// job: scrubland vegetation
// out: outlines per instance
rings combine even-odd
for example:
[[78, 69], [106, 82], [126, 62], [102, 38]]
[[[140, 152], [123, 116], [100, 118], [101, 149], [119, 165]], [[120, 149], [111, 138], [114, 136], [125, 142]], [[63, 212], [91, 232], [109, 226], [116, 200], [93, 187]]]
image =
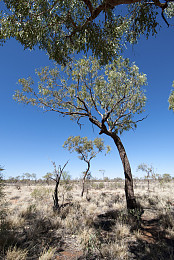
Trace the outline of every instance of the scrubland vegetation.
[[81, 192], [81, 182], [72, 180], [67, 183], [62, 181], [59, 190], [59, 202], [61, 206], [58, 211], [53, 211], [53, 204], [54, 182], [47, 186], [46, 182], [41, 184], [33, 182], [12, 184], [8, 183], [4, 186], [5, 200], [7, 205], [6, 209], [6, 216], [1, 223], [0, 248], [0, 259], [5, 259], [9, 260], [16, 259], [20, 260], [31, 259], [38, 259], [42, 260], [55, 259], [174, 259], [173, 244], [174, 246], [174, 199], [173, 180], [167, 183], [166, 182], [161, 185], [158, 181], [151, 181], [149, 192], [147, 180], [136, 180], [134, 184], [137, 201], [141, 204], [143, 211], [140, 212], [136, 211], [128, 212], [126, 208], [126, 203], [123, 180], [97, 181], [88, 181], [86, 188], [88, 189], [88, 199], [80, 196]]
[[[144, 111], [146, 100], [144, 87], [148, 84], [146, 74], [140, 72], [138, 66], [129, 59], [122, 56], [124, 49], [137, 42], [142, 34], [147, 38], [157, 34], [157, 30], [160, 26], [159, 14], [165, 23], [169, 27], [168, 19], [174, 17], [174, 6], [173, 1], [162, 2], [155, 0], [151, 2], [136, 0], [117, 1], [113, 0], [95, 1], [86, 0], [82, 1], [29, 1], [3, 0], [0, 15], [0, 47], [10, 38], [14, 38], [26, 48], [32, 50], [36, 46], [45, 51], [51, 60], [55, 61], [55, 67], [45, 67], [36, 71], [36, 77], [21, 78], [18, 82], [20, 87], [15, 93], [13, 97], [19, 103], [35, 106], [45, 112], [51, 111], [75, 121], [81, 127], [80, 119], [84, 119], [98, 129], [98, 134], [108, 136], [117, 148], [123, 167], [125, 182], [121, 180], [91, 181], [89, 172], [91, 159], [104, 149], [104, 142], [98, 139], [89, 142], [85, 137], [69, 137], [63, 146], [69, 150], [77, 152], [79, 158], [87, 163], [87, 169], [83, 174], [83, 182], [73, 181], [67, 176], [62, 182], [63, 168], [55, 168], [55, 175], [48, 173], [44, 176], [45, 181], [37, 182], [35, 174], [24, 173], [23, 179], [16, 177], [5, 183], [0, 179], [0, 259], [15, 260], [84, 259], [112, 259], [174, 260], [174, 182], [168, 175], [155, 177], [153, 168], [143, 164], [138, 169], [146, 173], [146, 178], [142, 180], [134, 180], [134, 187], [131, 168], [127, 154], [120, 137], [123, 132], [136, 129], [138, 123], [145, 119]], [[174, 110], [174, 90], [169, 96], [169, 108]], [[74, 58], [77, 54], [86, 55], [76, 61]], [[64, 131], [60, 123], [60, 130]], [[118, 7], [124, 5], [123, 9]]]

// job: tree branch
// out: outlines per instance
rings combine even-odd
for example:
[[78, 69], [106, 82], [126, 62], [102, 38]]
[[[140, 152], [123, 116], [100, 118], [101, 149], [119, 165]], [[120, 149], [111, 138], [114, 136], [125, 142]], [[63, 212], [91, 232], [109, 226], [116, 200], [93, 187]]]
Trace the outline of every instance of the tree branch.
[[57, 180], [51, 177], [48, 178], [51, 179], [55, 181]]
[[93, 12], [93, 8], [92, 4], [90, 0], [83, 0], [83, 1], [87, 6], [92, 16]]
[[93, 98], [92, 91], [90, 87], [87, 87], [89, 86], [85, 83], [87, 82], [84, 82], [87, 89], [89, 90], [91, 99], [95, 109], [97, 113], [101, 116], [102, 116], [102, 115], [98, 109], [96, 104]]

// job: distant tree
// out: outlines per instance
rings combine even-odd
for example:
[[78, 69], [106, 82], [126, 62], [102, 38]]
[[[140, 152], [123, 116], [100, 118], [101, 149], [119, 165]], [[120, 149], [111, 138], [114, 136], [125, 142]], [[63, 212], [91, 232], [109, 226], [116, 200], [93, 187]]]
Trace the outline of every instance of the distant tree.
[[46, 182], [49, 186], [51, 178], [53, 177], [53, 173], [49, 172], [47, 172], [43, 177], [44, 180], [46, 180]]
[[[82, 189], [81, 196], [83, 197], [84, 192], [85, 188], [85, 181], [89, 171], [90, 170], [91, 160], [96, 157], [96, 155], [104, 150], [105, 150], [104, 142], [103, 139], [99, 138], [95, 138], [94, 141], [90, 140], [89, 141], [87, 137], [74, 136], [70, 136], [64, 143], [63, 147], [68, 149], [71, 152], [77, 152], [79, 159], [85, 161], [87, 164], [87, 168], [86, 170], [83, 174]], [[110, 150], [110, 148], [108, 145], [107, 147], [107, 152], [111, 151]]]
[[13, 183], [17, 183], [18, 182], [18, 178], [10, 176], [8, 179], [8, 182]]
[[47, 172], [49, 173], [47, 173], [43, 176], [43, 180], [44, 178], [49, 186], [50, 183], [50, 179], [53, 177], [53, 173]]
[[153, 166], [150, 166], [146, 164], [143, 163], [139, 165], [137, 169], [137, 170], [141, 170], [141, 171], [145, 172], [145, 178], [147, 179], [148, 185], [148, 193], [150, 190], [150, 178], [154, 178], [153, 179], [155, 178], [155, 174]]
[[60, 73], [57, 67], [50, 69], [48, 67], [36, 72], [40, 79], [38, 86], [38, 91], [33, 87], [34, 83], [32, 79], [20, 79], [19, 82], [22, 86], [22, 91], [16, 91], [14, 98], [19, 102], [26, 104], [31, 104], [41, 108], [45, 111], [54, 111], [60, 114], [69, 116], [80, 124], [79, 119], [86, 118], [94, 125], [100, 129], [99, 135], [104, 134], [112, 138], [118, 150], [123, 165], [125, 178], [125, 189], [127, 205], [128, 209], [134, 209], [138, 207], [135, 199], [133, 187], [133, 182], [130, 164], [124, 147], [119, 136], [122, 132], [136, 128], [138, 122], [143, 120], [134, 116], [143, 112], [146, 99], [144, 92], [141, 87], [146, 84], [146, 75], [139, 73], [138, 67], [134, 64], [130, 64], [129, 60], [125, 59], [120, 56], [117, 60], [103, 68], [96, 59], [91, 58], [87, 59], [81, 59], [67, 65]]
[[164, 180], [165, 183], [166, 181], [166, 183], [171, 181], [172, 178], [170, 174], [164, 173], [166, 174], [162, 174], [164, 175], [162, 176]]
[[110, 180], [108, 177], [104, 177], [104, 181], [107, 182], [111, 181]]
[[35, 183], [37, 178], [35, 173], [32, 173], [31, 176], [32, 179], [35, 180]]
[[26, 180], [30, 180], [31, 178], [31, 174], [29, 173], [24, 173], [25, 178]]
[[103, 177], [103, 181], [104, 179], [105, 170], [104, 169], [100, 169], [99, 172], [101, 172], [101, 173]]
[[64, 184], [68, 184], [69, 183], [71, 179], [71, 176], [67, 171], [63, 171], [62, 174], [62, 181]]

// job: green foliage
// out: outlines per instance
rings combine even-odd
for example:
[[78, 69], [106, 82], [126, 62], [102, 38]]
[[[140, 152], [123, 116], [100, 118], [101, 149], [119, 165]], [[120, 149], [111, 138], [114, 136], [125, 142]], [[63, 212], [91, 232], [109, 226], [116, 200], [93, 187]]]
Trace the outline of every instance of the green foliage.
[[163, 173], [163, 177], [162, 175], [164, 182], [170, 182], [171, 180], [171, 175], [166, 173], [164, 175]]
[[69, 184], [70, 180], [71, 180], [71, 176], [67, 171], [63, 171], [62, 174], [61, 179], [64, 185], [65, 184]]
[[[95, 138], [94, 141], [90, 140], [89, 141], [87, 137], [74, 136], [70, 136], [64, 143], [63, 147], [68, 149], [71, 152], [77, 152], [79, 155], [79, 159], [87, 162], [96, 157], [96, 155], [104, 150], [105, 148], [103, 139], [99, 138]], [[108, 145], [107, 147], [107, 152], [111, 151], [110, 150], [110, 148]]]
[[139, 120], [134, 119], [135, 113], [139, 114], [143, 112], [146, 99], [142, 86], [146, 84], [146, 75], [139, 72], [139, 68], [135, 64], [131, 64], [129, 60], [125, 59], [120, 56], [120, 57], [110, 64], [103, 67], [101, 67], [96, 59], [91, 57], [88, 59], [81, 59], [68, 64], [66, 68], [62, 68], [63, 71], [60, 73], [57, 67], [50, 69], [46, 67], [41, 70], [36, 72], [40, 80], [38, 83], [38, 90], [34, 87], [34, 83], [31, 78], [25, 79], [20, 79], [19, 83], [22, 87], [22, 91], [17, 90], [13, 98], [19, 102], [33, 105], [41, 108], [47, 111], [54, 111], [60, 114], [70, 116], [72, 120], [77, 120], [78, 124], [80, 119], [86, 117], [94, 124], [101, 129], [100, 133], [104, 133], [111, 135], [112, 132], [117, 133], [121, 133], [125, 130], [128, 130], [136, 127]]
[[49, 189], [43, 187], [41, 188], [37, 188], [32, 191], [31, 196], [32, 197], [36, 199], [37, 200], [43, 200], [49, 196], [49, 195], [52, 191]]
[[165, 174], [162, 175], [158, 174], [156, 175], [159, 182], [162, 187], [165, 183], [167, 183], [171, 181], [171, 179], [172, 179], [170, 174], [165, 173]]
[[49, 173], [46, 173], [43, 177], [46, 181], [49, 185], [49, 183], [50, 181], [53, 176], [53, 173], [47, 172]]
[[[146, 0], [137, 2], [128, 0], [122, 1], [116, 1], [112, 0], [108, 1], [93, 0], [89, 1], [73, 0], [58, 1], [46, 0], [3, 0], [5, 7], [0, 14], [0, 42], [2, 44], [12, 37], [22, 44], [26, 48], [32, 49], [36, 46], [48, 52], [50, 58], [55, 60], [57, 63], [62, 64], [68, 63], [72, 54], [81, 52], [86, 53], [90, 49], [95, 57], [97, 57], [104, 65], [113, 59], [111, 58], [116, 58], [119, 52], [118, 47], [124, 46], [125, 41], [136, 42], [140, 35], [145, 34], [147, 38], [152, 32], [152, 35], [156, 34], [158, 26], [158, 22], [157, 15], [165, 5], [157, 1], [150, 3]], [[167, 12], [169, 17], [172, 17], [174, 8], [172, 4], [168, 4]], [[125, 8], [119, 8], [119, 4], [125, 4]]]
[[[170, 95], [168, 100], [169, 102], [169, 109], [173, 110], [174, 112], [174, 90], [173, 90]], [[174, 89], [174, 80], [173, 82], [173, 85], [172, 85]]]
[[154, 171], [154, 170], [153, 166], [150, 166], [146, 164], [143, 163], [139, 165], [137, 169], [137, 170], [141, 170], [141, 171], [145, 172], [145, 178], [150, 179], [148, 178], [152, 178], [155, 179], [156, 175]]
[[167, 7], [165, 11], [167, 16], [170, 18], [174, 17], [174, 3], [173, 2], [169, 2]]
[[98, 189], [103, 189], [105, 187], [104, 183], [100, 182], [98, 185]]
[[141, 171], [145, 172], [145, 178], [147, 179], [148, 185], [148, 192], [150, 192], [150, 178], [156, 179], [154, 178], [156, 178], [156, 174], [155, 174], [153, 166], [149, 166], [143, 163], [139, 165], [137, 169], [137, 170], [141, 170]]

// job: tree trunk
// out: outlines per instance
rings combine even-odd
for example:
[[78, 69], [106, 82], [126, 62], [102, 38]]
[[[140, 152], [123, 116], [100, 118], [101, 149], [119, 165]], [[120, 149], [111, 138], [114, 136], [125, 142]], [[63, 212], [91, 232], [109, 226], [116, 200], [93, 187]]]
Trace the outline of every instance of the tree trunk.
[[125, 178], [125, 190], [127, 206], [127, 209], [135, 209], [137, 208], [137, 204], [135, 199], [133, 185], [133, 181], [130, 164], [124, 147], [119, 137], [114, 133], [112, 133], [111, 136], [113, 139], [116, 145], [119, 152], [120, 157], [123, 165]]
[[53, 209], [55, 210], [59, 209], [59, 205], [58, 194], [58, 188], [60, 180], [60, 177], [57, 176], [56, 181], [56, 185], [55, 186], [53, 199], [54, 203]]
[[147, 179], [148, 185], [148, 194], [150, 191], [150, 186], [149, 181], [150, 183], [149, 179]]
[[82, 191], [81, 196], [82, 198], [84, 193], [85, 187], [85, 183], [86, 177], [89, 171], [90, 167], [90, 163], [91, 162], [87, 161], [88, 167], [84, 175], [82, 182]]

